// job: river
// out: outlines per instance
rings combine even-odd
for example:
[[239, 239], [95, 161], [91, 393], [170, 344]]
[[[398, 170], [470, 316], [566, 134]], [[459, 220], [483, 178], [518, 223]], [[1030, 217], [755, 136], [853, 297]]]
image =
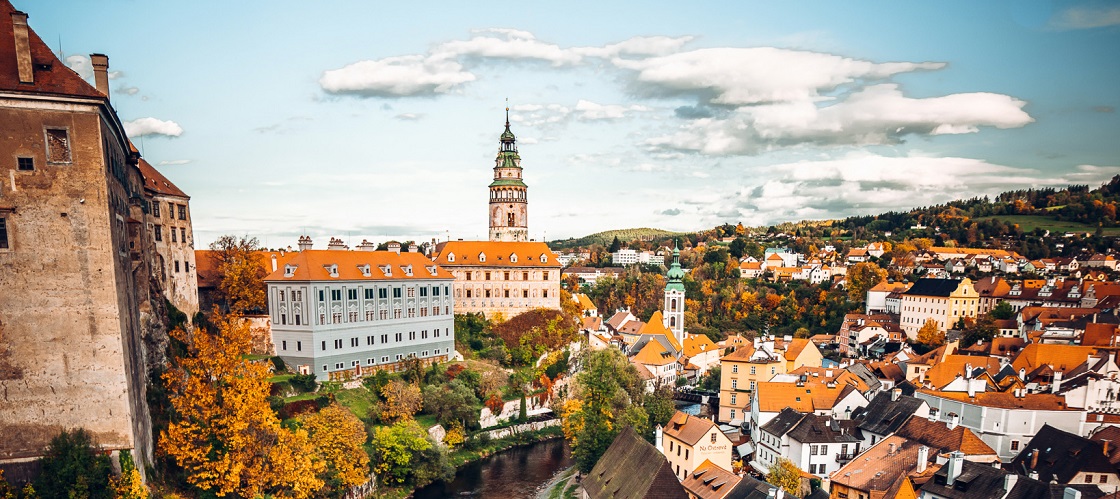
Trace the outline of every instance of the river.
[[503, 451], [484, 459], [467, 464], [459, 468], [453, 481], [447, 482], [436, 482], [416, 491], [413, 497], [417, 499], [440, 499], [456, 497], [488, 499], [527, 499], [535, 497], [539, 488], [548, 483], [553, 477], [573, 464], [567, 443], [562, 439], [555, 439]]

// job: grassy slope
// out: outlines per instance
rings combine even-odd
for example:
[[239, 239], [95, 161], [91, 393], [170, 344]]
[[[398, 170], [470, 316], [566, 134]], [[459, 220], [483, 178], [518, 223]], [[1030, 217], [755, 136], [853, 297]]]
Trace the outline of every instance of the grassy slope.
[[657, 238], [670, 237], [683, 234], [659, 229], [647, 228], [632, 228], [606, 231], [574, 239], [558, 240], [549, 242], [549, 246], [554, 249], [563, 249], [577, 247], [585, 247], [594, 244], [599, 244], [608, 247], [616, 236], [622, 241], [627, 242], [645, 236], [651, 236]]
[[[1036, 227], [1056, 233], [1075, 232], [1088, 232], [1093, 233], [1097, 227], [1082, 223], [1073, 221], [1060, 221], [1047, 216], [1027, 215], [1002, 215], [998, 216], [982, 217], [975, 219], [976, 221], [997, 219], [1005, 223], [1012, 223], [1017, 224], [1025, 231], [1033, 231]], [[1112, 227], [1103, 229], [1104, 235], [1120, 235], [1120, 228]]]

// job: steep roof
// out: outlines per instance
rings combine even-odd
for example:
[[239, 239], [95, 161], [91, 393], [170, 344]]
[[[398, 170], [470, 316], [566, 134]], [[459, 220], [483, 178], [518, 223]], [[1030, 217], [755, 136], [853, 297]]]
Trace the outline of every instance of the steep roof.
[[927, 418], [911, 417], [902, 427], [897, 430], [896, 434], [905, 438], [919, 442], [939, 452], [947, 452], [958, 451], [963, 452], [966, 456], [997, 455], [996, 451], [980, 439], [976, 434], [966, 427], [959, 425], [950, 430], [945, 422], [931, 421]]
[[[441, 266], [453, 267], [457, 266], [516, 267], [561, 268], [561, 265], [555, 255], [544, 242], [466, 241], [450, 241], [437, 245], [437, 254], [433, 260]], [[485, 261], [480, 261], [480, 255], [485, 255]], [[516, 255], [516, 263], [510, 260]]]
[[190, 197], [181, 190], [145, 160], [141, 158], [138, 164], [139, 169], [144, 181], [144, 188], [158, 194], [188, 198]]
[[851, 385], [835, 385], [829, 386], [823, 383], [758, 382], [754, 391], [757, 396], [759, 411], [764, 412], [779, 412], [787, 407], [792, 408], [800, 412], [813, 412], [819, 410], [831, 410], [839, 400], [857, 389]]
[[667, 460], [655, 447], [644, 440], [630, 427], [625, 426], [590, 472], [583, 479], [582, 484], [589, 497], [593, 499], [687, 499], [687, 493], [674, 474]]
[[[220, 278], [218, 271], [217, 251], [211, 250], [195, 250], [197, 284], [199, 288], [215, 287], [219, 285]], [[282, 269], [284, 264], [299, 254], [298, 252], [268, 251], [262, 250], [253, 253], [261, 269], [260, 275], [265, 277], [273, 273], [272, 262], [274, 256], [277, 260], [277, 269]]]
[[[985, 372], [993, 374], [999, 371], [1000, 363], [998, 359], [991, 357], [987, 357], [964, 355], [949, 355], [924, 373], [925, 380], [932, 386], [941, 389], [959, 377], [976, 377]], [[967, 372], [970, 367], [972, 372]]]
[[1064, 396], [1047, 393], [1029, 393], [1017, 398], [1014, 393], [1004, 392], [978, 392], [972, 397], [963, 392], [945, 392], [921, 389], [917, 391], [923, 394], [981, 406], [1009, 409], [1042, 410], [1058, 411], [1073, 410], [1066, 405]]
[[1016, 476], [1014, 484], [1010, 490], [1005, 489], [1007, 484], [1006, 477], [1012, 473], [985, 464], [964, 460], [961, 469], [952, 486], [947, 485], [948, 466], [943, 466], [934, 474], [933, 479], [926, 482], [919, 489], [935, 496], [950, 499], [1038, 499], [1051, 497], [1051, 493], [1046, 483], [1023, 476]]
[[783, 435], [800, 422], [804, 414], [794, 409], [786, 407], [773, 418], [765, 424], [760, 427], [760, 429], [774, 435], [780, 436]]
[[813, 414], [806, 414], [788, 433], [789, 437], [796, 441], [804, 443], [848, 443], [861, 441], [856, 423], [851, 420], [838, 420], [830, 417]]
[[948, 297], [959, 287], [962, 281], [961, 279], [943, 279], [921, 278], [911, 288], [903, 293], [904, 295], [919, 296], [929, 296]]
[[676, 411], [664, 428], [664, 433], [690, 445], [694, 445], [700, 441], [712, 431], [718, 431], [718, 429], [713, 421], [705, 418], [690, 415], [680, 411]]
[[648, 341], [633, 358], [633, 362], [646, 365], [664, 366], [678, 361], [673, 354], [657, 341]]
[[[1011, 464], [1011, 470], [1025, 474], [1037, 471], [1040, 482], [1049, 483], [1054, 478], [1060, 483], [1069, 483], [1079, 472], [1103, 473], [1116, 475], [1117, 471], [1106, 455], [1101, 442], [1082, 437], [1045, 424], [1014, 459]], [[1038, 452], [1037, 460], [1032, 454]]]
[[[332, 281], [355, 280], [360, 281], [399, 280], [453, 279], [451, 273], [439, 267], [421, 253], [386, 251], [311, 250], [306, 250], [298, 253], [266, 277], [265, 282], [318, 281]], [[327, 268], [337, 264], [337, 275], [333, 277]], [[286, 266], [295, 266], [295, 270], [290, 276], [286, 276]], [[363, 270], [368, 265], [368, 276]], [[407, 271], [411, 267], [411, 276]]]
[[[897, 436], [891, 435], [880, 441], [830, 475], [832, 482], [837, 483], [866, 492], [886, 491], [896, 484], [898, 480], [907, 476], [916, 470], [918, 451], [922, 444]], [[928, 457], [932, 460], [924, 473], [931, 475], [934, 469], [932, 459], [937, 456], [931, 452]]]
[[719, 347], [714, 343], [705, 334], [688, 334], [684, 342], [684, 355], [690, 358], [709, 351], [719, 350]]
[[909, 418], [914, 415], [925, 402], [915, 397], [900, 395], [897, 400], [892, 400], [892, 392], [881, 392], [872, 399], [867, 407], [862, 410], [856, 419], [860, 421], [859, 428], [864, 431], [872, 432], [878, 435], [887, 435], [895, 432], [906, 423]]
[[692, 473], [688, 474], [682, 482], [682, 486], [692, 494], [701, 499], [722, 499], [731, 497], [731, 492], [740, 483], [741, 478], [730, 471], [724, 469], [705, 459]]
[[573, 295], [573, 296], [580, 305], [581, 310], [585, 311], [592, 310], [596, 310], [597, 308], [587, 295], [582, 293], [577, 293]]
[[803, 338], [794, 338], [787, 346], [784, 355], [785, 359], [789, 361], [795, 360], [805, 348], [811, 344], [810, 340]]
[[664, 336], [673, 349], [677, 352], [681, 351], [682, 347], [677, 341], [674, 333], [665, 326], [663, 316], [661, 311], [655, 311], [651, 316], [649, 321], [645, 323], [637, 334], [643, 335], [658, 336]]
[[1085, 362], [1089, 355], [1096, 353], [1097, 349], [1089, 346], [1032, 343], [1025, 346], [1018, 356], [1012, 362], [1012, 367], [1017, 371], [1024, 368], [1028, 374], [1043, 366], [1051, 366], [1056, 371], [1065, 372], [1073, 369]]
[[8, 0], [0, 0], [0, 91], [36, 94], [48, 94], [62, 96], [71, 96], [106, 99], [104, 95], [59, 60], [32, 28], [28, 27], [29, 42], [33, 72], [33, 83], [20, 83], [19, 78], [17, 57], [14, 40], [14, 27], [12, 13], [17, 11]]

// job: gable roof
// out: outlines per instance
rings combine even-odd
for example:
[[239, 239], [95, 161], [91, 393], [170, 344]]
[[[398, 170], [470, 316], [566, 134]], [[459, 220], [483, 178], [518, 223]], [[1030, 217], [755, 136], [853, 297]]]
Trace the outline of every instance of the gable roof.
[[674, 354], [657, 341], [648, 341], [633, 358], [633, 362], [646, 365], [664, 366], [678, 361]]
[[582, 293], [577, 293], [573, 295], [573, 296], [580, 306], [581, 310], [585, 311], [592, 310], [597, 310], [597, 308], [587, 295]]
[[[794, 338], [787, 346], [784, 355], [785, 359], [789, 361], [795, 360], [805, 348], [812, 344], [807, 338]], [[814, 344], [812, 348], [816, 348]]]
[[[1045, 424], [1014, 459], [1011, 464], [1011, 470], [1025, 474], [1037, 471], [1040, 482], [1049, 483], [1054, 478], [1060, 483], [1069, 483], [1079, 472], [1103, 473], [1116, 475], [1117, 471], [1104, 452], [1102, 443]], [[1033, 453], [1038, 453], [1037, 460]]]
[[[984, 373], [993, 374], [1000, 370], [1000, 363], [998, 359], [991, 357], [987, 357], [963, 355], [948, 355], [940, 362], [936, 364], [924, 373], [925, 380], [932, 386], [941, 389], [959, 377], [970, 377], [975, 378]], [[967, 371], [971, 368], [972, 372]]]
[[773, 418], [765, 424], [759, 428], [773, 435], [779, 436], [783, 435], [800, 422], [804, 414], [794, 409], [786, 407]]
[[948, 425], [940, 421], [931, 421], [927, 418], [911, 417], [903, 426], [897, 430], [896, 434], [905, 438], [919, 442], [941, 453], [959, 451], [968, 456], [990, 455], [995, 457], [996, 451], [983, 441], [971, 430], [961, 425], [957, 425], [952, 430], [948, 429]]
[[714, 343], [704, 334], [688, 334], [685, 339], [683, 347], [684, 351], [684, 355], [690, 358], [703, 353], [711, 351], [718, 351], [719, 347]]
[[739, 483], [741, 478], [737, 475], [716, 465], [706, 458], [693, 472], [688, 474], [681, 483], [684, 488], [692, 494], [701, 499], [719, 499], [730, 498], [733, 490]]
[[0, 0], [0, 91], [36, 94], [45, 94], [94, 98], [103, 100], [108, 98], [83, 79], [65, 64], [61, 62], [30, 26], [28, 26], [29, 45], [32, 65], [33, 83], [19, 83], [18, 63], [14, 40], [14, 26], [11, 13], [18, 12], [8, 0]]
[[720, 432], [714, 422], [706, 418], [690, 415], [680, 411], [676, 411], [663, 429], [664, 433], [693, 446], [712, 431]]
[[[265, 278], [266, 282], [330, 281], [353, 280], [362, 281], [393, 280], [453, 279], [452, 273], [438, 267], [421, 253], [386, 251], [314, 250], [306, 250], [297, 253]], [[333, 277], [326, 267], [337, 265], [336, 277]], [[290, 276], [286, 276], [286, 266], [295, 266], [295, 270]], [[369, 265], [369, 275], [365, 274], [360, 268]], [[411, 275], [407, 275], [406, 269], [411, 266]], [[388, 276], [381, 268], [389, 268]]]
[[1025, 346], [1018, 356], [1012, 362], [1012, 367], [1017, 371], [1024, 368], [1028, 374], [1043, 366], [1052, 366], [1053, 370], [1063, 372], [1073, 369], [1087, 361], [1089, 355], [1096, 353], [1097, 349], [1089, 346], [1032, 343]]
[[905, 424], [907, 420], [915, 414], [925, 402], [915, 397], [900, 394], [896, 400], [892, 400], [892, 392], [881, 392], [872, 399], [867, 407], [862, 410], [856, 419], [860, 421], [859, 428], [864, 431], [872, 432], [878, 435], [888, 435], [894, 433]]
[[919, 490], [936, 496], [951, 499], [1035, 499], [1051, 497], [1049, 487], [1041, 481], [1022, 476], [1016, 476], [1014, 484], [1009, 491], [1005, 488], [1007, 484], [1006, 477], [1011, 473], [985, 464], [964, 460], [961, 469], [952, 486], [947, 485], [948, 466], [943, 466], [933, 475], [933, 479], [926, 481]]
[[145, 189], [158, 194], [188, 198], [190, 197], [181, 190], [145, 160], [141, 158], [138, 163], [138, 167], [143, 178]]
[[[870, 493], [891, 489], [899, 481], [915, 471], [917, 464], [918, 451], [922, 444], [892, 434], [880, 441], [830, 475], [832, 482]], [[929, 465], [924, 473], [932, 475], [934, 467]], [[930, 452], [929, 457], [931, 461], [937, 456]]]
[[[465, 241], [448, 241], [437, 245], [437, 252], [434, 261], [441, 266], [456, 267], [454, 266], [515, 267], [560, 268], [559, 260], [545, 242]], [[518, 257], [516, 263], [510, 260], [511, 254]], [[479, 254], [485, 254], [485, 262], [479, 260]], [[541, 255], [545, 256], [547, 261], [541, 262]], [[449, 255], [454, 255], [454, 261], [450, 260]]]
[[665, 337], [671, 347], [677, 352], [681, 351], [682, 347], [677, 341], [674, 333], [665, 326], [663, 317], [661, 311], [655, 311], [647, 322], [642, 327], [637, 333], [641, 335], [660, 336]]
[[830, 417], [813, 414], [807, 414], [787, 433], [790, 439], [804, 443], [848, 443], [861, 441], [856, 423], [851, 420], [838, 420]]
[[658, 450], [639, 436], [631, 427], [626, 426], [618, 435], [590, 472], [583, 478], [582, 486], [591, 499], [687, 499], [687, 493], [672, 471], [668, 462]]
[[758, 408], [760, 412], [779, 412], [788, 407], [804, 413], [813, 412], [819, 410], [831, 410], [837, 402], [857, 389], [851, 385], [844, 385], [816, 383], [760, 382], [756, 384], [755, 393], [751, 400], [758, 400]]

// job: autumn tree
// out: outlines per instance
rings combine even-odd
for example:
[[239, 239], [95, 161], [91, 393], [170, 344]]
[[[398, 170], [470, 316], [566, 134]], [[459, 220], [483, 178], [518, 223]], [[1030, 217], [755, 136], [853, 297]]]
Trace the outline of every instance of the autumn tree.
[[379, 426], [374, 429], [372, 440], [374, 451], [374, 470], [384, 483], [394, 485], [404, 483], [407, 478], [412, 467], [414, 453], [429, 449], [432, 445], [423, 429], [414, 420], [408, 419], [389, 426]]
[[872, 262], [861, 262], [849, 267], [847, 274], [847, 286], [849, 299], [856, 302], [862, 302], [866, 297], [867, 291], [884, 280], [887, 275], [887, 271], [882, 269], [876, 264]]
[[945, 344], [945, 334], [940, 328], [936, 319], [929, 318], [919, 330], [917, 334], [917, 341], [922, 344], [934, 348]]
[[324, 486], [318, 476], [324, 468], [323, 462], [318, 460], [305, 429], [290, 430], [283, 427], [267, 401], [270, 387], [271, 365], [265, 362], [248, 360], [252, 340], [247, 321], [236, 315], [214, 314], [215, 332], [202, 329], [172, 331], [172, 336], [186, 347], [185, 354], [173, 357], [169, 368], [162, 376], [172, 407], [171, 421], [160, 437], [160, 451], [175, 460], [185, 471], [190, 484], [219, 496], [257, 497], [265, 495], [289, 498], [307, 498]]
[[130, 451], [126, 450], [122, 450], [119, 454], [118, 460], [121, 470], [120, 475], [110, 478], [110, 487], [114, 499], [148, 499], [150, 495], [148, 488], [143, 482], [142, 476], [134, 464]]
[[319, 411], [303, 415], [299, 419], [300, 424], [308, 433], [319, 457], [326, 465], [324, 476], [329, 489], [341, 492], [365, 482], [369, 471], [369, 458], [363, 447], [367, 439], [364, 423], [352, 413], [335, 402]]
[[210, 245], [211, 252], [210, 257], [214, 259], [213, 263], [218, 275], [217, 299], [225, 311], [239, 315], [249, 311], [264, 310], [266, 305], [264, 278], [266, 273], [257, 239], [224, 235]]
[[799, 496], [801, 485], [801, 476], [803, 472], [793, 462], [788, 459], [780, 457], [770, 468], [766, 477], [766, 481], [771, 484], [781, 487], [788, 494], [795, 496]]
[[571, 398], [563, 404], [561, 409], [562, 429], [572, 448], [572, 453], [580, 470], [586, 473], [591, 469], [609, 446], [624, 424], [636, 425], [635, 430], [648, 429], [648, 414], [638, 406], [631, 406], [634, 401], [640, 400], [643, 387], [635, 368], [619, 351], [611, 349], [588, 352], [583, 369], [575, 378]]
[[415, 385], [395, 378], [382, 387], [381, 394], [383, 400], [381, 417], [385, 422], [392, 423], [412, 418], [422, 407], [422, 398], [421, 389]]

